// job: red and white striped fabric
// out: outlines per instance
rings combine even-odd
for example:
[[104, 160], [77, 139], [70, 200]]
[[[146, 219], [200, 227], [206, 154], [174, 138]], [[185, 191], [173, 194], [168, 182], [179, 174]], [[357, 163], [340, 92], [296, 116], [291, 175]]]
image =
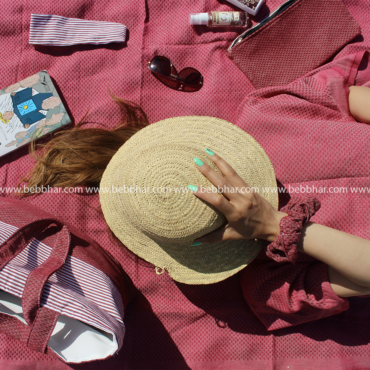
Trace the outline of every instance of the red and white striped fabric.
[[[116, 352], [122, 347], [125, 330], [123, 321], [124, 313], [124, 308], [121, 296], [112, 281], [101, 271], [83, 261], [69, 255], [64, 265], [56, 273], [52, 274], [45, 285], [41, 299], [41, 305], [68, 317], [89, 325], [113, 336], [117, 345]], [[47, 260], [52, 250], [49, 246], [35, 239], [19, 254], [0, 270], [0, 290], [9, 293], [14, 296], [21, 298], [30, 272]], [[0, 221], [0, 244], [9, 238], [19, 228]]]
[[31, 14], [31, 18], [29, 38], [29, 44], [61, 46], [66, 46], [80, 44], [97, 44], [120, 43], [125, 42], [126, 38], [127, 27], [120, 23], [100, 21], [93, 21], [74, 18], [69, 18], [56, 15], [51, 15]]

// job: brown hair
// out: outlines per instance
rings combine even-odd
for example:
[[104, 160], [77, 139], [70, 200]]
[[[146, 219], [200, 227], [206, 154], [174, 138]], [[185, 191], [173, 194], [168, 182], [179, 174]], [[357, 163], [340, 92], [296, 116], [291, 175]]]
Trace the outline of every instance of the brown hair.
[[[88, 186], [95, 187], [99, 186], [103, 173], [112, 157], [117, 151], [128, 139], [142, 128], [148, 125], [147, 117], [142, 109], [134, 103], [116, 97], [110, 93], [112, 98], [120, 108], [121, 118], [120, 125], [114, 129], [90, 128], [82, 129], [83, 121], [86, 116], [72, 129], [56, 133], [53, 139], [46, 144], [38, 144], [36, 147], [33, 141], [29, 152], [38, 161], [30, 173], [20, 181], [25, 182], [30, 189], [43, 186], [58, 187], [65, 187]], [[22, 194], [25, 196], [33, 194], [30, 192]]]

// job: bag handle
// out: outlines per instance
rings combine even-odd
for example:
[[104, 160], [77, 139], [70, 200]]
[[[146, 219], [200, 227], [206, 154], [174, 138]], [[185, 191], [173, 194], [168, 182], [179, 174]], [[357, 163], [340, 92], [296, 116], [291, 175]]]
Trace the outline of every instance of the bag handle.
[[14, 233], [6, 240], [0, 244], [0, 269], [1, 269], [20, 253], [21, 253], [32, 240], [37, 238], [38, 235], [48, 227], [53, 224], [60, 226], [64, 226], [62, 222], [56, 219], [50, 218], [45, 218], [36, 220], [20, 228]]
[[28, 325], [32, 327], [27, 343], [30, 348], [40, 352], [44, 352], [48, 341], [56, 323], [59, 313], [52, 311], [45, 307], [40, 308], [41, 297], [44, 286], [51, 275], [62, 267], [66, 260], [69, 251], [71, 236], [67, 226], [57, 219], [49, 218], [37, 220], [28, 224], [18, 230], [4, 242], [0, 246], [0, 269], [25, 249], [27, 245], [49, 226], [55, 224], [63, 228], [58, 234], [57, 239], [48, 259], [42, 264], [30, 272], [22, 296], [22, 305], [23, 315]]
[[62, 228], [58, 235], [57, 239], [47, 260], [42, 264], [30, 272], [22, 296], [22, 306], [24, 318], [29, 325], [33, 323], [40, 307], [42, 292], [45, 284], [51, 275], [60, 269], [64, 264], [68, 255], [70, 244], [70, 233], [66, 225], [59, 221], [52, 219], [48, 219], [49, 225], [53, 223], [57, 224], [58, 226], [62, 226]]

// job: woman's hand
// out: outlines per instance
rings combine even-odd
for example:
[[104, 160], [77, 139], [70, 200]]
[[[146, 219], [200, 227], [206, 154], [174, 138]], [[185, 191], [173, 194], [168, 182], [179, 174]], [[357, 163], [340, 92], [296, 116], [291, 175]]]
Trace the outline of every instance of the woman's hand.
[[[263, 198], [257, 193], [252, 193], [250, 188], [225, 161], [208, 149], [205, 149], [225, 177], [217, 173], [206, 164], [196, 158], [194, 159], [198, 168], [210, 181], [213, 185], [224, 189], [223, 196], [217, 193], [208, 192], [198, 189], [193, 193], [198, 197], [213, 205], [227, 217], [228, 224], [220, 229], [195, 240], [196, 242], [213, 243], [224, 240], [247, 239], [255, 238], [268, 240], [270, 242], [274, 241], [280, 233], [280, 220], [288, 214], [277, 211]], [[334, 292], [341, 297], [346, 297], [370, 294], [370, 241], [318, 224], [308, 222], [303, 225], [301, 240], [298, 245], [298, 250], [311, 256], [329, 265], [328, 272], [329, 281]]]
[[194, 158], [197, 167], [210, 181], [215, 187], [222, 190], [223, 195], [209, 191], [203, 188], [197, 189], [194, 193], [197, 197], [207, 202], [215, 207], [227, 217], [228, 224], [220, 229], [195, 240], [195, 242], [209, 243], [213, 243], [225, 240], [250, 239], [264, 239], [271, 242], [275, 240], [280, 233], [280, 220], [288, 214], [277, 211], [261, 196], [257, 193], [253, 193], [249, 185], [244, 182], [230, 165], [220, 157], [207, 148], [207, 153], [220, 170], [225, 177], [216, 172], [209, 166], [198, 159]]

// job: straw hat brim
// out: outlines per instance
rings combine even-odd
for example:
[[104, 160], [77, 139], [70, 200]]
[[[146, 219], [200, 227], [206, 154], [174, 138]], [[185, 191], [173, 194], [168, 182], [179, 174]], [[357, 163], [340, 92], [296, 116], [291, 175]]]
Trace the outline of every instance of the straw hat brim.
[[[189, 284], [207, 284], [219, 282], [233, 275], [242, 269], [258, 255], [263, 242], [255, 240], [242, 240], [192, 246], [190, 241], [221, 226], [227, 221], [224, 216], [191, 193], [159, 195], [155, 194], [127, 193], [117, 190], [134, 185], [157, 184], [180, 184], [186, 187], [190, 184], [207, 187], [211, 183], [195, 167], [192, 157], [198, 157], [220, 173], [218, 169], [205, 153], [204, 148], [210, 148], [230, 164], [244, 181], [252, 188], [259, 189], [259, 193], [277, 210], [278, 199], [275, 174], [272, 164], [264, 150], [253, 137], [234, 125], [224, 120], [212, 117], [200, 116], [173, 117], [150, 125], [134, 135], [119, 149], [110, 162], [102, 177], [100, 188], [100, 199], [104, 216], [110, 228], [126, 247], [139, 256], [162, 270], [166, 270], [173, 279], [179, 282]], [[172, 244], [165, 234], [173, 234], [177, 239]], [[197, 225], [207, 225], [198, 230]], [[261, 189], [270, 189], [264, 193]], [[158, 175], [156, 168], [161, 168]]]

